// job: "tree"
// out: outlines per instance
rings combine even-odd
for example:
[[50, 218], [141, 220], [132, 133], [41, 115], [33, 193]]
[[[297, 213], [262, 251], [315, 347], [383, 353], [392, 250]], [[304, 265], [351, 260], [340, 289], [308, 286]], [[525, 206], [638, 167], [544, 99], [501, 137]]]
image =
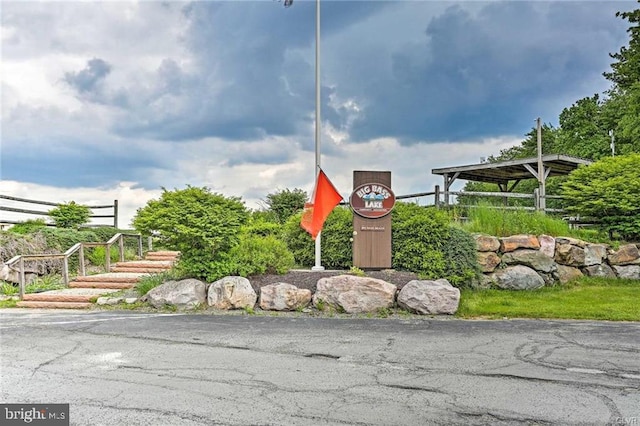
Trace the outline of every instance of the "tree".
[[53, 220], [56, 227], [65, 228], [76, 228], [89, 222], [91, 211], [89, 207], [83, 205], [77, 204], [73, 201], [72, 202], [60, 204], [55, 208], [50, 210], [48, 213]]
[[623, 46], [618, 53], [610, 54], [610, 57], [617, 61], [611, 64], [612, 71], [603, 73], [606, 78], [614, 83], [617, 88], [624, 91], [636, 84], [640, 81], [640, 8], [627, 12], [617, 12], [616, 16], [628, 21], [632, 25], [626, 30], [630, 35], [630, 41], [628, 47]]
[[228, 253], [238, 242], [240, 227], [247, 221], [248, 213], [244, 205], [239, 198], [213, 193], [206, 187], [201, 188], [188, 186], [186, 189], [170, 191], [164, 189], [160, 199], [149, 201], [145, 207], [138, 209], [133, 221], [134, 228], [144, 234], [157, 236], [161, 245], [181, 252], [180, 266], [184, 272], [197, 278], [214, 279], [225, 274], [228, 260]]
[[623, 238], [629, 240], [640, 240], [640, 173], [640, 154], [628, 155], [604, 158], [588, 166], [579, 168], [572, 172], [563, 186], [563, 194], [566, 198], [567, 210], [571, 213], [599, 220], [604, 228], [612, 235], [615, 231]]
[[274, 215], [277, 222], [283, 224], [293, 215], [303, 210], [308, 197], [306, 192], [300, 189], [296, 188], [292, 190], [287, 189], [268, 194], [265, 201], [264, 201], [268, 208]]
[[556, 148], [559, 153], [594, 160], [610, 155], [610, 139], [608, 133], [609, 128], [604, 122], [602, 114], [602, 103], [598, 94], [578, 100], [571, 107], [563, 109], [559, 117], [560, 126], [556, 141]]

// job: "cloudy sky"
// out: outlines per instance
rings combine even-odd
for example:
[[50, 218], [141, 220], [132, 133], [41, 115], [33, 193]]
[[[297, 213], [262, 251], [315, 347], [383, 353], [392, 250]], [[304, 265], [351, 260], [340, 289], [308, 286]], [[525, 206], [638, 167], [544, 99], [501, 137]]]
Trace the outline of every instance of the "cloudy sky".
[[[267, 194], [286, 188], [312, 190], [314, 177], [315, 39], [315, 2], [298, 0], [287, 10], [277, 1], [200, 1], [196, 2], [116, 1], [1, 1], [2, 66], [1, 173], [0, 194], [57, 202], [104, 204], [118, 198], [121, 206], [121, 227], [127, 227], [136, 209], [166, 189], [205, 186], [225, 195], [242, 197], [249, 208], [258, 208]], [[609, 55], [628, 42], [625, 23], [614, 12], [637, 8], [636, 1], [322, 1], [321, 70], [322, 94], [322, 167], [346, 199], [351, 191], [353, 170], [391, 170], [395, 195], [431, 191], [442, 179], [430, 173], [433, 168], [479, 163], [482, 158], [519, 143], [538, 117], [555, 126], [560, 111], [580, 98], [602, 92], [610, 86], [601, 74], [609, 69]]]

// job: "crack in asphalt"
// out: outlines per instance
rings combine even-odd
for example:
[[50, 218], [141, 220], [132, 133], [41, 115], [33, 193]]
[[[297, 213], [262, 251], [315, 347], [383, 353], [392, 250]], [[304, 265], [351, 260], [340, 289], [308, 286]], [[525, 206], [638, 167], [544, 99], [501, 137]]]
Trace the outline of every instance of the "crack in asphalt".
[[31, 375], [32, 379], [36, 373], [40, 371], [40, 369], [70, 354], [75, 351], [81, 346], [82, 346], [82, 342], [76, 341], [74, 347], [65, 352], [54, 357], [48, 360], [41, 363], [34, 368]]

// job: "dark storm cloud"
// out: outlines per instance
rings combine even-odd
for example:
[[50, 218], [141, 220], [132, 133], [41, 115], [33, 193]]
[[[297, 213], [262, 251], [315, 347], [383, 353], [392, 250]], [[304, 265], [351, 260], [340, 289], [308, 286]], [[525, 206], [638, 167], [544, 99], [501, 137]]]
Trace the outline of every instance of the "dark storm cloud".
[[458, 140], [521, 132], [531, 126], [531, 121], [538, 115], [550, 112], [541, 109], [541, 102], [573, 91], [591, 77], [597, 77], [605, 70], [608, 63], [607, 52], [615, 49], [625, 29], [614, 16], [621, 4], [598, 4], [599, 13], [593, 13], [595, 4], [587, 2], [544, 3], [518, 2], [489, 3], [476, 15], [458, 6], [453, 6], [427, 23], [423, 41], [393, 53], [390, 74], [376, 72], [375, 66], [355, 87], [345, 84], [348, 94], [363, 99], [366, 106], [363, 116], [352, 128], [352, 137], [357, 140], [383, 136], [398, 136], [404, 143], [419, 140]]
[[65, 73], [64, 80], [82, 94], [89, 92], [93, 92], [98, 84], [111, 72], [111, 66], [104, 60], [97, 58], [93, 58], [87, 62], [87, 66], [82, 70], [78, 72], [69, 72]]
[[[185, 42], [196, 59], [197, 70], [188, 82], [182, 81], [182, 93], [183, 99], [178, 110], [154, 111], [144, 108], [135, 109], [128, 120], [117, 123], [116, 130], [120, 135], [140, 135], [170, 140], [193, 140], [206, 137], [217, 137], [234, 140], [254, 140], [269, 136], [287, 136], [310, 133], [315, 95], [313, 58], [304, 56], [313, 45], [315, 27], [313, 2], [300, 2], [285, 10], [277, 4], [268, 2], [195, 2], [183, 9], [191, 23]], [[322, 27], [326, 34], [346, 26], [382, 9], [389, 4], [379, 4], [327, 2], [322, 8], [327, 24]], [[155, 96], [164, 96], [176, 83], [171, 82], [157, 89]], [[340, 117], [327, 108], [327, 118], [338, 121]], [[323, 98], [326, 104], [331, 88], [324, 88]], [[170, 69], [170, 74], [180, 74], [180, 69]]]

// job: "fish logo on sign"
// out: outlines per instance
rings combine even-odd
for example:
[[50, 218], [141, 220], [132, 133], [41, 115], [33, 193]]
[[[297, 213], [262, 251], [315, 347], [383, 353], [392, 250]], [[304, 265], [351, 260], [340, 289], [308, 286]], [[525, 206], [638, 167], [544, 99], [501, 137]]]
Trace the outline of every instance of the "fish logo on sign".
[[350, 197], [350, 204], [353, 211], [360, 216], [367, 218], [380, 218], [385, 216], [391, 212], [395, 204], [395, 196], [392, 190], [385, 185], [377, 183], [369, 183], [361, 185], [354, 189]]

